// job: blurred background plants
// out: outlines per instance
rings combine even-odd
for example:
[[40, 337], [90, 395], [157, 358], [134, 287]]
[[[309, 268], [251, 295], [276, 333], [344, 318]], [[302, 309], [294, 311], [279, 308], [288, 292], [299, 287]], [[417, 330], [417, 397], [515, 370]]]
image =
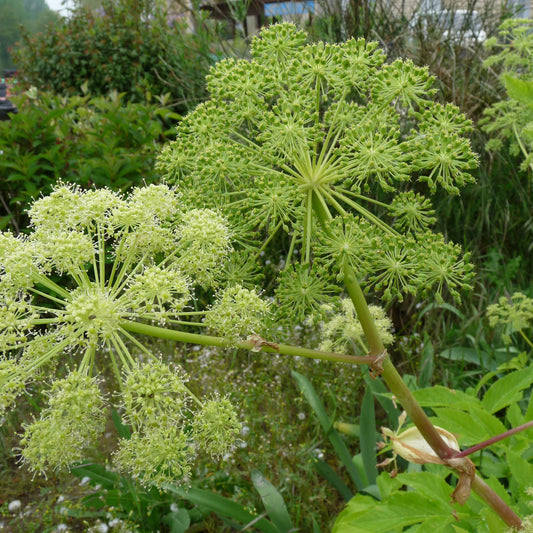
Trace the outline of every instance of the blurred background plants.
[[124, 96], [115, 92], [107, 96], [86, 95], [69, 97], [34, 89], [12, 98], [20, 110], [19, 114], [12, 115], [9, 121], [0, 122], [0, 199], [3, 213], [0, 219], [0, 228], [10, 227], [17, 232], [23, 230], [27, 222], [24, 212], [29, 202], [39, 195], [48, 193], [58, 180], [67, 176], [69, 180], [83, 186], [107, 186], [123, 191], [143, 182], [152, 182], [157, 178], [154, 168], [155, 157], [162, 142], [171, 137], [174, 130], [171, 125], [179, 116], [166, 107], [169, 96], [155, 97], [148, 102], [126, 102]]
[[90, 9], [76, 2], [68, 17], [62, 18], [37, 35], [27, 32], [22, 34], [22, 39], [13, 54], [19, 77], [29, 83], [62, 95], [82, 94], [82, 85], [94, 96], [105, 95], [114, 90], [125, 94], [125, 100], [144, 101], [147, 92], [157, 95], [169, 93], [170, 103], [175, 109], [183, 111], [195, 105], [205, 96], [204, 79], [209, 67], [215, 59], [214, 38], [208, 23], [201, 20], [194, 33], [190, 32], [183, 20], [167, 18], [168, 12], [160, 7], [160, 3], [145, 1], [136, 2], [103, 0], [97, 9]]

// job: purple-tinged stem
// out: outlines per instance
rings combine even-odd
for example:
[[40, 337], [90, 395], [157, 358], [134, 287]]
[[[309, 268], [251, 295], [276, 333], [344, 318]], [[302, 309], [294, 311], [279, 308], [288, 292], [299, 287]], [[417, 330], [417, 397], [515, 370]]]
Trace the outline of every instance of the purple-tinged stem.
[[491, 445], [515, 434], [533, 427], [533, 421], [530, 421], [498, 435], [493, 437], [478, 444], [460, 452], [453, 456], [457, 458], [465, 457], [474, 453]]

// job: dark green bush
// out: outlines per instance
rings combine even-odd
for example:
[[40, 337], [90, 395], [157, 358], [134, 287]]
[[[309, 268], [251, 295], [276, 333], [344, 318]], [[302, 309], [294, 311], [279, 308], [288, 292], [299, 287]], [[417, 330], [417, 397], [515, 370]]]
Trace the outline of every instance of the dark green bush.
[[108, 186], [114, 189], [124, 190], [143, 182], [150, 182], [157, 179], [154, 169], [154, 160], [160, 145], [172, 132], [165, 132], [165, 123], [178, 117], [163, 107], [164, 101], [157, 104], [124, 103], [122, 94], [113, 93], [108, 97], [77, 96], [63, 97], [46, 93], [36, 94], [32, 97], [21, 95], [13, 99], [20, 111], [8, 121], [0, 122], [0, 200], [4, 214], [0, 219], [0, 229], [9, 224], [17, 231], [22, 230], [25, 224], [24, 210], [28, 202], [41, 193], [46, 194], [59, 178], [85, 186]]
[[25, 33], [14, 55], [20, 77], [33, 85], [64, 95], [81, 94], [81, 86], [86, 83], [91, 94], [104, 95], [113, 90], [124, 93], [127, 100], [142, 101], [147, 91], [156, 94], [170, 93], [172, 102], [181, 112], [196, 104], [205, 96], [204, 79], [214, 56], [210, 53], [211, 39], [207, 31], [188, 32], [184, 25], [169, 23], [165, 13], [154, 8], [148, 8], [149, 1], [136, 2], [104, 0], [101, 9], [91, 11], [78, 4], [70, 16], [48, 26], [43, 33], [31, 36]]

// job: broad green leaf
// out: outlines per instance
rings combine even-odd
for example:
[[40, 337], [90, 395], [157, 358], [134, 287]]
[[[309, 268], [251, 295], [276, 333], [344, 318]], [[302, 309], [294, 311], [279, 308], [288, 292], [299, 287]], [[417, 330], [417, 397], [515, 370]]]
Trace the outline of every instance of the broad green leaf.
[[528, 106], [533, 106], [533, 82], [519, 79], [506, 74], [502, 76], [502, 80], [510, 97]]
[[494, 413], [505, 407], [522, 399], [523, 395], [522, 391], [533, 383], [533, 365], [522, 370], [513, 372], [496, 381], [487, 391], [483, 398], [483, 404], [490, 413]]
[[506, 455], [511, 473], [512, 480], [518, 484], [522, 490], [532, 485], [533, 481], [533, 462], [529, 462], [516, 452], [508, 448]]
[[451, 499], [451, 494], [453, 490], [441, 476], [427, 472], [415, 472], [413, 473], [406, 473], [398, 474], [397, 480], [402, 483], [424, 495], [429, 500], [434, 501], [439, 504], [447, 505]]
[[332, 422], [327, 414], [321, 401], [310, 382], [302, 375], [295, 371], [292, 371], [291, 374], [298, 384], [307, 401], [313, 409], [324, 431], [328, 437], [341, 461], [347, 470], [358, 491], [364, 489], [364, 485], [354, 464], [350, 453], [346, 445], [334, 428]]
[[227, 517], [236, 521], [241, 524], [247, 525], [253, 523], [254, 528], [264, 533], [280, 533], [279, 529], [273, 524], [267, 520], [249, 512], [245, 507], [228, 499], [206, 490], [191, 488], [187, 489], [176, 486], [167, 483], [163, 488], [169, 492], [176, 494], [181, 497], [204, 509], [215, 512], [221, 516]]
[[439, 385], [414, 391], [413, 394], [422, 407], [453, 407], [457, 409], [467, 410], [472, 405], [476, 406], [481, 404], [478, 399], [461, 391], [450, 389]]
[[378, 486], [383, 499], [385, 499], [391, 494], [395, 491], [401, 488], [402, 484], [396, 477], [392, 477], [388, 472], [384, 471], [378, 476], [377, 481]]
[[190, 517], [188, 511], [185, 509], [178, 509], [178, 511], [167, 514], [163, 519], [163, 524], [170, 526], [170, 533], [186, 533], [190, 525]]
[[265, 478], [259, 470], [252, 470], [252, 481], [262, 500], [268, 515], [271, 520], [281, 533], [287, 533], [295, 528], [293, 525], [282, 496], [270, 481]]
[[348, 503], [347, 509], [340, 514], [334, 525], [333, 533], [387, 533], [391, 531], [401, 531], [401, 528], [420, 523], [426, 525], [432, 531], [438, 527], [442, 527], [447, 524], [455, 522], [451, 507], [448, 503], [436, 502], [417, 492], [410, 491], [395, 493], [383, 502], [379, 502], [369, 510], [361, 511], [359, 505], [355, 508], [351, 506], [352, 501]]
[[506, 525], [501, 519], [492, 509], [486, 507], [481, 510], [481, 514], [483, 521], [487, 526], [490, 533], [499, 533], [506, 530]]

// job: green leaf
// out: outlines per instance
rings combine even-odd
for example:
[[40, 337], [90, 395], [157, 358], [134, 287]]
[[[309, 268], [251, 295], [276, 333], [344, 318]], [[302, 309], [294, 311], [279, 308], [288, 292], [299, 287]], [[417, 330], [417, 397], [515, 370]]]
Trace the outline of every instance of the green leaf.
[[220, 515], [237, 521], [238, 523], [246, 525], [253, 523], [254, 527], [264, 533], [280, 533], [279, 529], [273, 524], [267, 520], [251, 513], [243, 506], [231, 500], [218, 495], [206, 490], [193, 488], [185, 489], [167, 483], [163, 488], [169, 492], [176, 494], [182, 498], [187, 500], [200, 507], [216, 513]]
[[313, 533], [322, 533], [319, 524], [315, 521], [317, 520], [313, 519]]
[[530, 107], [533, 107], [533, 82], [519, 79], [504, 73], [502, 80], [509, 96], [514, 99]]
[[441, 505], [448, 505], [451, 499], [451, 495], [452, 489], [441, 476], [428, 472], [421, 471], [423, 472], [413, 472], [398, 474], [397, 480], [408, 487], [417, 491], [425, 496], [429, 500]]
[[467, 410], [471, 406], [480, 406], [481, 402], [476, 398], [461, 391], [450, 389], [439, 385], [414, 391], [413, 394], [421, 406], [434, 408], [437, 407], [445, 407], [452, 406], [457, 409]]
[[508, 463], [511, 473], [512, 480], [517, 483], [522, 491], [527, 487], [531, 486], [533, 478], [533, 464], [511, 449], [507, 449], [507, 455]]
[[113, 423], [116, 429], [119, 436], [124, 439], [129, 440], [131, 437], [131, 432], [128, 426], [123, 424], [119, 414], [116, 409], [113, 409], [111, 414]]
[[499, 533], [506, 530], [506, 526], [502, 519], [491, 509], [487, 507], [481, 510], [480, 514], [482, 517], [483, 521], [487, 526], [490, 533]]
[[313, 409], [323, 429], [328, 437], [341, 461], [347, 470], [357, 489], [360, 490], [364, 489], [364, 485], [354, 464], [350, 453], [346, 445], [334, 428], [332, 422], [327, 414], [323, 405], [310, 382], [302, 375], [295, 371], [292, 371], [291, 374], [298, 384], [307, 401]]
[[533, 383], [533, 365], [522, 370], [513, 372], [494, 382], [483, 397], [483, 404], [490, 413], [494, 413], [513, 403], [520, 401], [523, 396], [522, 391]]
[[416, 524], [424, 524], [427, 529], [421, 529], [427, 531], [433, 531], [437, 527], [456, 522], [448, 503], [438, 502], [429, 499], [419, 492], [408, 491], [395, 493], [383, 502], [377, 502], [372, 508], [361, 511], [361, 505], [352, 506], [352, 501], [357, 500], [357, 496], [348, 504], [347, 509], [340, 514], [334, 525], [333, 533], [387, 533], [391, 531], [401, 531], [401, 528]]
[[487, 352], [468, 347], [464, 347], [454, 347], [446, 349], [439, 353], [439, 357], [450, 360], [473, 364], [485, 367], [489, 367], [491, 357]]
[[104, 466], [96, 464], [86, 464], [77, 466], [71, 468], [71, 472], [78, 478], [89, 477], [92, 484], [100, 484], [105, 489], [111, 489], [116, 486], [120, 481], [120, 476], [113, 472], [107, 470]]
[[376, 424], [374, 406], [374, 398], [371, 390], [367, 388], [364, 395], [361, 409], [360, 424], [360, 445], [363, 462], [367, 479], [370, 485], [375, 484], [378, 473], [376, 465], [376, 444], [377, 440], [376, 429]]
[[472, 446], [508, 430], [499, 419], [492, 415], [482, 408], [471, 406], [467, 412], [458, 409], [450, 408], [434, 408], [437, 418], [433, 420], [435, 424], [453, 433], [462, 445]]
[[379, 403], [388, 415], [388, 426], [396, 430], [398, 423], [398, 409], [392, 400], [392, 396], [381, 380], [367, 379], [365, 382], [367, 386], [373, 393]]
[[354, 495], [353, 493], [344, 482], [340, 476], [329, 466], [329, 464], [322, 460], [316, 459], [314, 463], [315, 468], [317, 471], [332, 487], [336, 489], [345, 501], [349, 501]]
[[260, 471], [254, 469], [252, 472], [252, 481], [262, 500], [268, 515], [272, 521], [274, 525], [278, 528], [281, 533], [287, 533], [295, 529], [288, 512], [284, 501], [281, 495], [270, 481], [266, 479]]
[[429, 335], [425, 334], [424, 337], [424, 347], [422, 351], [420, 365], [420, 370], [418, 380], [418, 385], [420, 388], [427, 387], [431, 385], [431, 379], [433, 374], [434, 364], [434, 348]]
[[186, 533], [190, 525], [190, 517], [188, 511], [185, 509], [178, 509], [178, 511], [169, 513], [163, 518], [162, 522], [170, 527], [170, 533]]

